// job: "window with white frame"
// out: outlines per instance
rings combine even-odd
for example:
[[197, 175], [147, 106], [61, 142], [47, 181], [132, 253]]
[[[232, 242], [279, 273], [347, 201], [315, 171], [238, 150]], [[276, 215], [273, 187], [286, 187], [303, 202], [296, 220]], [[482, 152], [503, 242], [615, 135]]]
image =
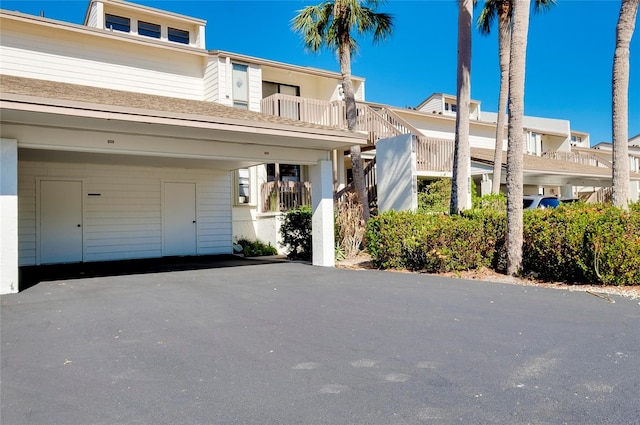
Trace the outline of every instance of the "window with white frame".
[[539, 155], [541, 150], [541, 139], [542, 141], [541, 135], [536, 133], [530, 132], [527, 136], [527, 142], [526, 153], [532, 155]]
[[138, 21], [138, 34], [149, 37], [159, 39], [161, 36], [161, 26], [157, 24], [152, 23], [143, 21]]
[[238, 169], [236, 173], [236, 191], [237, 189], [236, 203], [240, 205], [250, 204], [251, 200], [251, 185], [250, 170], [246, 168]]
[[240, 109], [248, 109], [249, 94], [248, 85], [248, 66], [246, 65], [233, 63], [232, 68], [232, 82], [233, 106]]
[[582, 140], [583, 139], [579, 136], [572, 135], [571, 138], [571, 144], [573, 145], [577, 145], [581, 144]]
[[168, 40], [174, 42], [185, 44], [190, 44], [190, 38], [189, 31], [179, 29], [170, 27], [168, 27]]
[[131, 22], [129, 18], [119, 16], [110, 14], [105, 14], [105, 28], [107, 29], [125, 32], [130, 32], [131, 28]]
[[454, 113], [457, 112], [457, 104], [453, 103], [445, 102], [445, 111]]

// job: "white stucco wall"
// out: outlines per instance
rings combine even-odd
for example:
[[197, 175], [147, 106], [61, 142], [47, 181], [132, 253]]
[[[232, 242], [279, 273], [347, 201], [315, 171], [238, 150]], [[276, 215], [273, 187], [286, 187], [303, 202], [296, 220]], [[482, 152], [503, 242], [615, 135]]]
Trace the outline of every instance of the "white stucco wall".
[[19, 277], [18, 268], [18, 178], [17, 168], [18, 162], [17, 141], [10, 139], [0, 139], [0, 294], [14, 293], [18, 291], [18, 281]]

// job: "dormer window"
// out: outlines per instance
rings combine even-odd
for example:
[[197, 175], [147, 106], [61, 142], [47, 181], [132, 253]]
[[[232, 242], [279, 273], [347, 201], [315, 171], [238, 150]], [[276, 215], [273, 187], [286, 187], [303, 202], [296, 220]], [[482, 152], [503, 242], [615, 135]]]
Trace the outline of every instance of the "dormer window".
[[168, 30], [168, 40], [174, 42], [185, 44], [189, 44], [190, 43], [189, 32], [187, 31], [169, 27]]
[[107, 29], [125, 32], [130, 32], [131, 24], [130, 19], [125, 17], [115, 15], [107, 14], [105, 16], [105, 28]]
[[156, 24], [151, 23], [142, 21], [138, 21], [138, 33], [141, 35], [154, 38], [161, 38], [161, 26]]
[[446, 102], [445, 103], [445, 111], [450, 112], [457, 112], [457, 104]]

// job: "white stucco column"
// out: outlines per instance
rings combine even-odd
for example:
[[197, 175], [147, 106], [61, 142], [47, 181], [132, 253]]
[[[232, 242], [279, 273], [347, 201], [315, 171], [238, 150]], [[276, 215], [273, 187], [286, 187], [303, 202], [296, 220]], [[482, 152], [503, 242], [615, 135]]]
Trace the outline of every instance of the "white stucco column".
[[334, 251], [335, 247], [334, 224], [333, 189], [332, 166], [331, 161], [323, 160], [316, 165], [310, 166], [310, 178], [312, 185], [312, 264], [318, 266], [334, 267], [335, 263]]
[[564, 185], [560, 187], [560, 197], [570, 199], [574, 197], [573, 185], [569, 184], [568, 185]]
[[17, 157], [17, 141], [12, 139], [0, 139], [0, 294], [18, 293], [18, 211], [17, 172], [18, 168]]
[[488, 174], [483, 174], [480, 186], [480, 196], [483, 196], [491, 194], [492, 190], [492, 180], [490, 179]]
[[640, 198], [640, 181], [635, 180], [637, 181], [630, 181], [629, 188], [629, 201], [631, 202], [635, 202], [639, 200]]

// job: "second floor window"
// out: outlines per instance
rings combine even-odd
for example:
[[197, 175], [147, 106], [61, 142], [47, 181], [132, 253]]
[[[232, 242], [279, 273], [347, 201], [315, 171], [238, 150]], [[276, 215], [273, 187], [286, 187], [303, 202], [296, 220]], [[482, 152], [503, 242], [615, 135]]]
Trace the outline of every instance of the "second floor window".
[[457, 104], [456, 104], [445, 102], [445, 111], [449, 112], [453, 112], [453, 113], [457, 112]]
[[233, 106], [240, 109], [248, 109], [249, 94], [248, 87], [248, 66], [240, 64], [233, 64], [232, 75], [232, 84]]
[[138, 34], [145, 36], [159, 39], [161, 36], [161, 29], [160, 25], [142, 21], [138, 21]]
[[115, 15], [107, 14], [105, 16], [105, 28], [107, 29], [125, 32], [130, 32], [131, 25], [130, 23], [130, 19], [125, 17]]
[[168, 30], [168, 40], [174, 42], [185, 44], [189, 44], [190, 43], [189, 32], [187, 31], [169, 27]]

